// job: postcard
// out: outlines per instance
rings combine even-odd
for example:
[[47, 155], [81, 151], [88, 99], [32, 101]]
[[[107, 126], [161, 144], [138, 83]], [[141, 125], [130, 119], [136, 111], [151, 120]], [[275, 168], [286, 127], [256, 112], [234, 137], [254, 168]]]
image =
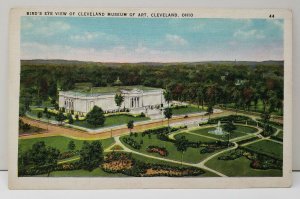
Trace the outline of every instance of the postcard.
[[90, 8], [43, 8], [14, 8], [10, 12], [9, 77], [9, 185], [11, 189], [101, 189], [132, 188], [229, 188], [274, 187], [291, 187], [292, 134], [292, 11], [268, 9], [255, 10], [239, 9], [206, 9]]

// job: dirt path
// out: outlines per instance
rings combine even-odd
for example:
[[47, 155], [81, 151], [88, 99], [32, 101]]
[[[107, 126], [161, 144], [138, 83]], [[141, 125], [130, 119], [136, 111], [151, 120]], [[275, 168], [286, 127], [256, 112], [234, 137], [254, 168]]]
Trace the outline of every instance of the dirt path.
[[[123, 128], [111, 130], [99, 133], [90, 133], [72, 128], [69, 128], [62, 126], [52, 124], [48, 124], [44, 122], [32, 119], [25, 117], [20, 118], [26, 123], [44, 129], [48, 129], [41, 133], [20, 135], [19, 138], [22, 139], [27, 139], [47, 137], [54, 136], [63, 136], [76, 139], [83, 140], [91, 140], [104, 139], [112, 137], [121, 135], [129, 132], [128, 128]], [[134, 127], [133, 132], [140, 132], [148, 129], [157, 127], [168, 124], [167, 119], [162, 121], [149, 121], [149, 123], [137, 125]], [[181, 118], [174, 118], [170, 119], [170, 124], [180, 122], [187, 121], [191, 119], [206, 118], [209, 116], [191, 116], [187, 118], [179, 117]], [[230, 115], [230, 112], [224, 111], [224, 112], [211, 115], [211, 118], [223, 116]]]

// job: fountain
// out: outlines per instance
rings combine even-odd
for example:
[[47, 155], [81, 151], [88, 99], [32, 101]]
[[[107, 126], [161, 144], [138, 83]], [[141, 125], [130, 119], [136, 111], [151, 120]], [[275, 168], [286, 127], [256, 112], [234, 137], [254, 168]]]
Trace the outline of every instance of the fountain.
[[216, 129], [208, 132], [209, 133], [217, 135], [225, 135], [225, 133], [222, 129], [221, 127], [221, 123], [222, 122], [218, 121], [218, 125], [217, 125]]

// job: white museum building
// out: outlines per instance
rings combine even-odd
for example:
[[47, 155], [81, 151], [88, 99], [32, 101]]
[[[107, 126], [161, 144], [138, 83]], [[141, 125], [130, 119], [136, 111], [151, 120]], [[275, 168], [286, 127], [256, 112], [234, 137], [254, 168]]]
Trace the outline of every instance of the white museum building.
[[70, 112], [74, 111], [75, 114], [84, 115], [90, 111], [95, 106], [101, 107], [104, 112], [115, 112], [119, 110], [119, 109], [115, 102], [115, 97], [116, 93], [120, 93], [124, 98], [124, 100], [121, 105], [120, 109], [127, 109], [131, 112], [135, 113], [139, 113], [144, 112], [146, 115], [148, 111], [166, 106], [166, 102], [163, 94], [164, 90], [159, 88], [155, 88], [140, 86], [124, 86], [126, 87], [121, 87], [109, 89], [99, 89], [94, 89], [93, 92], [83, 92], [74, 90], [66, 91], [59, 91], [59, 108], [65, 108], [66, 112]]

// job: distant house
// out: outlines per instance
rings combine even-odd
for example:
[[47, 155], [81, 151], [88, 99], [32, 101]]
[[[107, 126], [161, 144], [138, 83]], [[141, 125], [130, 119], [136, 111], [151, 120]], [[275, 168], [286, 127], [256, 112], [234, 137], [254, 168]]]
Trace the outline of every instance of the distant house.
[[162, 107], [166, 104], [163, 93], [163, 89], [141, 86], [114, 86], [110, 87], [94, 87], [87, 90], [76, 89], [68, 91], [59, 91], [59, 108], [65, 108], [66, 112], [74, 111], [75, 114], [84, 115], [90, 111], [95, 105], [102, 108], [106, 112], [115, 112], [119, 110], [119, 108], [115, 102], [115, 97], [116, 93], [120, 93], [124, 98], [124, 100], [120, 107], [122, 109], [127, 109], [134, 112], [145, 112], [149, 109], [153, 109]]

